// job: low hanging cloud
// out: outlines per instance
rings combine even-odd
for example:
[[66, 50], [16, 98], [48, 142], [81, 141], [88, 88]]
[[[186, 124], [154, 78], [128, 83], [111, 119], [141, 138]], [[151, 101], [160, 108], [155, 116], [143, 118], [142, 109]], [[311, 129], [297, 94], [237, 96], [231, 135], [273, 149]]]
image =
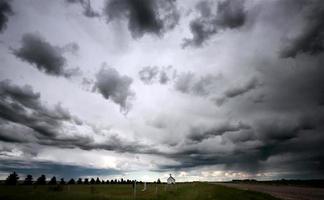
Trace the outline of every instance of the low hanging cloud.
[[67, 3], [76, 4], [78, 4], [82, 6], [83, 10], [83, 14], [87, 17], [92, 18], [96, 17], [100, 17], [100, 14], [92, 8], [91, 3], [91, 1], [89, 0], [66, 0]]
[[174, 28], [178, 22], [179, 18], [179, 14], [176, 6], [176, 2], [172, 0], [107, 0], [104, 10], [104, 15], [105, 13], [108, 23], [112, 20], [119, 19], [124, 19], [128, 20], [128, 28], [133, 38], [141, 38], [144, 34], [149, 33], [159, 35], [161, 35], [165, 32]]
[[[1, 130], [2, 137], [9, 137], [6, 132], [12, 127], [12, 132], [33, 133], [30, 137], [24, 139], [38, 140], [36, 139], [52, 138], [53, 140], [59, 135], [61, 135], [61, 128], [63, 123], [66, 122], [78, 124], [83, 123], [73, 116], [58, 103], [52, 110], [46, 107], [40, 102], [40, 94], [34, 92], [31, 86], [27, 85], [22, 87], [14, 85], [8, 80], [0, 81], [0, 93], [1, 95], [0, 108]], [[19, 134], [12, 134], [10, 137], [12, 141], [18, 142], [22, 139]]]
[[2, 33], [5, 29], [7, 26], [7, 24], [9, 20], [9, 16], [13, 14], [13, 12], [11, 6], [9, 2], [11, 1], [7, 0], [0, 0], [0, 33]]
[[[20, 86], [12, 84], [10, 80], [5, 80], [0, 82], [0, 93], [1, 97], [0, 104], [0, 141], [12, 143], [27, 143], [66, 148], [79, 148], [85, 150], [100, 149], [119, 152], [144, 153], [152, 153], [157, 152], [155, 149], [147, 145], [142, 144], [136, 141], [132, 141], [126, 138], [122, 138], [118, 135], [112, 132], [100, 139], [100, 142], [95, 141], [96, 131], [91, 135], [86, 135], [78, 134], [79, 130], [78, 127], [88, 125], [85, 123], [58, 104], [53, 108], [49, 108], [42, 103], [40, 99], [40, 93], [35, 93], [30, 85]], [[110, 84], [120, 84], [110, 80]], [[116, 91], [115, 91], [109, 95], [116, 95]], [[70, 134], [72, 132], [77, 134]]]
[[188, 136], [187, 135], [187, 140], [189, 140], [191, 142], [201, 142], [206, 139], [216, 136], [219, 136], [224, 134], [228, 132], [236, 132], [242, 130], [247, 130], [251, 128], [250, 126], [241, 122], [237, 123], [227, 123], [219, 124], [218, 126], [209, 128], [203, 127], [192, 127]]
[[245, 83], [245, 84], [230, 88], [224, 92], [223, 96], [215, 99], [215, 103], [219, 106], [223, 105], [226, 102], [230, 99], [238, 96], [243, 95], [248, 92], [255, 89], [259, 86], [261, 85], [258, 79], [254, 78], [252, 78], [252, 79]]
[[127, 113], [131, 107], [131, 101], [133, 97], [134, 99], [135, 94], [131, 89], [130, 87], [132, 83], [133, 79], [125, 75], [120, 75], [118, 71], [115, 69], [111, 67], [103, 66], [96, 75], [96, 81], [93, 89], [98, 92], [102, 94], [102, 96], [106, 99], [111, 99], [112, 101], [120, 106], [121, 111]]
[[[33, 175], [35, 180], [42, 174], [47, 174], [45, 175], [54, 174], [59, 177], [63, 177], [67, 179], [80, 177], [95, 176], [122, 175], [121, 171], [114, 169], [100, 168], [85, 166], [81, 166], [73, 164], [67, 164], [55, 162], [48, 161], [34, 160], [32, 161], [28, 160], [6, 159], [1, 159], [0, 170], [6, 172], [11, 173], [13, 170], [19, 174], [29, 174]], [[46, 178], [51, 178], [50, 176]]]
[[196, 9], [200, 16], [196, 18], [190, 22], [190, 30], [192, 34], [192, 38], [185, 38], [182, 45], [184, 48], [188, 46], [199, 47], [203, 46], [205, 42], [220, 31], [228, 29], [234, 29], [239, 28], [245, 24], [246, 18], [246, 12], [244, 9], [244, 0], [233, 1], [227, 0], [218, 2], [216, 8], [216, 13], [213, 13], [212, 7], [215, 6], [214, 2], [204, 1], [197, 3]]
[[301, 33], [296, 36], [292, 38], [287, 38], [284, 42], [285, 46], [280, 52], [280, 56], [283, 58], [290, 58], [288, 57], [294, 58], [299, 54], [303, 53], [311, 55], [316, 55], [324, 51], [324, 21], [322, 20], [324, 17], [324, 7], [323, 2], [319, 0], [313, 1], [301, 1], [295, 2], [293, 1], [287, 4], [286, 5], [286, 9], [290, 9], [292, 7], [296, 7], [296, 3], [299, 7], [299, 9], [293, 9], [297, 12], [301, 12], [304, 17], [305, 21], [302, 27]]
[[69, 51], [73, 53], [78, 50], [78, 45], [74, 43], [68, 45], [63, 47], [53, 46], [38, 34], [27, 33], [23, 35], [22, 40], [22, 46], [18, 49], [13, 49], [13, 54], [20, 59], [29, 63], [34, 66], [39, 70], [47, 74], [55, 76], [59, 76], [70, 77], [79, 74], [80, 70], [77, 68], [66, 69], [67, 61], [63, 54], [64, 52]]

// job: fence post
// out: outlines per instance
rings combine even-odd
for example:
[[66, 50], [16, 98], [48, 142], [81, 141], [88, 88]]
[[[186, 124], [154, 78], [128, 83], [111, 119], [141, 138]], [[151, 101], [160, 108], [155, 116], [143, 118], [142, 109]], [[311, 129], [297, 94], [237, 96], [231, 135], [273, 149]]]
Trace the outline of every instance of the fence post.
[[136, 198], [136, 181], [135, 179], [133, 186], [134, 191], [133, 192], [133, 196], [135, 200]]

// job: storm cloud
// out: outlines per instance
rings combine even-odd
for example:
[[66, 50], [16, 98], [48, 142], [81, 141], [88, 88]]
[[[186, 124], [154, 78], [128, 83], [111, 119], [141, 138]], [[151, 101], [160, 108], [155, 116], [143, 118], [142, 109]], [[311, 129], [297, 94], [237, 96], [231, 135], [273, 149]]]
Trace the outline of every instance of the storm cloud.
[[135, 94], [131, 89], [130, 87], [133, 81], [132, 78], [129, 77], [125, 75], [120, 75], [118, 71], [115, 69], [111, 67], [103, 66], [96, 75], [96, 81], [94, 86], [94, 90], [95, 90], [102, 94], [102, 96], [106, 99], [110, 99], [115, 103], [119, 105], [121, 110], [122, 111], [127, 113], [131, 107], [131, 101]]
[[[301, 26], [302, 28], [298, 34], [294, 37], [290, 37], [284, 40], [284, 44], [285, 44], [284, 48], [280, 51], [280, 56], [284, 58], [295, 57], [299, 54], [303, 53], [307, 54], [314, 55], [321, 53], [324, 49], [324, 24], [323, 20], [321, 20], [324, 16], [324, 4], [320, 1], [317, 0], [313, 1], [306, 1], [290, 2], [287, 7], [288, 10], [292, 7], [295, 7], [299, 5], [299, 9], [295, 12], [301, 12], [305, 19], [305, 23]], [[297, 4], [298, 5], [292, 5]]]
[[108, 22], [112, 20], [124, 18], [128, 20], [128, 28], [133, 38], [141, 38], [144, 34], [149, 33], [153, 34], [160, 35], [169, 30], [174, 28], [178, 22], [179, 16], [175, 1], [171, 0], [164, 1], [160, 0], [107, 0], [104, 10]]
[[[141, 180], [149, 174], [149, 182], [172, 172], [179, 181], [203, 180], [210, 181], [250, 178], [261, 179], [308, 179], [324, 177], [323, 124], [324, 119], [323, 52], [323, 3], [318, 0], [231, 1], [227, 0], [212, 1], [110, 0], [100, 2], [84, 0], [67, 0], [63, 3], [58, 1], [41, 1], [37, 2], [9, 1], [16, 16], [10, 17], [5, 11], [7, 29], [1, 33], [0, 61], [0, 126], [0, 161], [0, 175], [13, 170], [23, 174], [39, 172], [69, 177], [70, 173], [76, 176], [91, 175], [134, 178]], [[84, 75], [69, 79], [56, 77], [68, 77], [72, 74], [70, 66], [79, 66]], [[25, 65], [30, 65], [50, 76], [46, 76]], [[33, 30], [41, 34], [29, 34]], [[73, 4], [80, 9], [72, 9]]]
[[222, 75], [221, 74], [215, 75], [206, 75], [198, 77], [197, 77], [191, 72], [188, 72], [184, 73], [180, 73], [177, 77], [175, 81], [174, 86], [175, 90], [184, 93], [199, 96], [207, 96], [212, 93], [213, 93], [215, 89], [215, 85], [217, 85], [218, 81], [222, 79]]
[[215, 127], [208, 128], [205, 130], [203, 130], [207, 127], [192, 127], [189, 135], [188, 136], [189, 141], [198, 142], [200, 142], [211, 137], [216, 136], [220, 136], [228, 132], [236, 132], [242, 130], [250, 129], [250, 126], [241, 122], [240, 122], [236, 124], [232, 123], [224, 123], [219, 125]]
[[[1, 159], [0, 170], [3, 171], [15, 171], [20, 174], [20, 173], [25, 174], [29, 174], [33, 175], [35, 181], [41, 174], [52, 175], [56, 171], [55, 175], [59, 177], [63, 177], [66, 181], [71, 178], [75, 178], [87, 176], [98, 176], [117, 175], [121, 175], [123, 172], [113, 169], [109, 169], [89, 167], [84, 167], [76, 165], [70, 164], [64, 164], [47, 161], [35, 161], [31, 162], [31, 161], [18, 160], [6, 159], [7, 160]], [[24, 177], [19, 177], [22, 179]], [[46, 178], [51, 178], [50, 176]]]
[[9, 18], [9, 16], [13, 14], [13, 12], [11, 6], [9, 2], [11, 1], [8, 0], [1, 0], [0, 3], [0, 33], [4, 31], [7, 25]]
[[[27, 85], [21, 87], [14, 85], [9, 80], [5, 80], [0, 82], [1, 103], [0, 104], [0, 116], [3, 121], [1, 126], [3, 130], [4, 126], [9, 123], [13, 123], [14, 133], [15, 131], [30, 132], [35, 133], [35, 137], [40, 139], [47, 138], [54, 138], [60, 134], [60, 126], [61, 128], [64, 121], [69, 121], [74, 122], [74, 117], [66, 110], [62, 108], [60, 104], [57, 104], [53, 109], [49, 109], [42, 104], [40, 100], [40, 94], [34, 92], [31, 86]], [[11, 140], [20, 141], [19, 135], [11, 135]], [[1, 132], [7, 134], [5, 130]], [[13, 138], [17, 137], [17, 139]]]
[[[220, 1], [215, 5], [214, 2], [204, 1], [200, 2], [196, 5], [196, 9], [200, 16], [190, 22], [190, 30], [192, 34], [192, 38], [185, 38], [183, 43], [183, 47], [192, 46], [196, 47], [200, 47], [209, 39], [214, 35], [223, 30], [230, 29], [234, 29], [239, 28], [244, 25], [246, 18], [246, 12], [244, 9], [244, 0], [234, 1], [227, 0], [225, 1]], [[216, 11], [216, 13], [213, 13], [212, 6], [216, 6]]]
[[[63, 52], [70, 49], [62, 48], [57, 46], [53, 46], [42, 37], [38, 34], [27, 33], [23, 35], [21, 42], [22, 42], [22, 46], [18, 49], [13, 50], [14, 55], [15, 55], [23, 61], [27, 62], [34, 66], [39, 70], [47, 74], [55, 76], [60, 76], [69, 77], [78, 73], [80, 71], [76, 68], [72, 69], [66, 69], [67, 61], [65, 57], [63, 56]], [[79, 48], [72, 44], [72, 51], [76, 51], [74, 50]]]
[[[78, 148], [86, 150], [99, 149], [121, 152], [148, 153], [157, 151], [153, 148], [136, 141], [131, 141], [126, 138], [122, 138], [118, 135], [112, 132], [101, 139], [101, 142], [95, 141], [94, 136], [90, 135], [66, 134], [66, 131], [74, 132], [78, 131], [77, 127], [83, 125], [83, 122], [68, 111], [58, 104], [53, 108], [46, 107], [40, 100], [40, 93], [34, 92], [31, 86], [27, 85], [21, 87], [13, 84], [8, 80], [0, 81], [0, 92], [1, 96], [0, 107], [0, 140], [5, 142], [24, 143], [36, 143], [41, 145], [54, 146], [64, 148]], [[95, 132], [94, 134], [100, 134]]]
[[215, 103], [219, 106], [220, 106], [229, 100], [229, 99], [237, 97], [257, 88], [257, 87], [261, 85], [257, 78], [253, 78], [247, 82], [242, 84], [243, 85], [235, 86], [233, 87], [228, 89], [224, 92], [223, 96], [215, 99]]
[[83, 9], [83, 14], [87, 17], [91, 18], [96, 17], [100, 17], [100, 14], [92, 8], [91, 3], [91, 1], [89, 0], [66, 0], [67, 3], [76, 4], [80, 4]]

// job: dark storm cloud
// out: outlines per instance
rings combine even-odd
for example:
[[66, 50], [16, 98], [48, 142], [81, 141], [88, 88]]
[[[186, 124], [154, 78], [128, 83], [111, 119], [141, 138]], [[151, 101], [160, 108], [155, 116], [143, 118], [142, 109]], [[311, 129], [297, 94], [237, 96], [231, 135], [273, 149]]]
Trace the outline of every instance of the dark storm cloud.
[[[186, 168], [192, 168], [217, 165], [225, 166], [225, 170], [235, 170], [255, 174], [265, 172], [278, 172], [281, 178], [289, 177], [314, 178], [324, 177], [323, 149], [319, 146], [324, 142], [323, 131], [324, 109], [323, 105], [324, 95], [324, 88], [321, 80], [324, 75], [324, 71], [322, 67], [323, 56], [319, 56], [296, 57], [294, 62], [299, 64], [293, 69], [288, 67], [290, 63], [273, 60], [260, 68], [260, 78], [262, 82], [262, 92], [266, 95], [263, 102], [257, 105], [252, 102], [240, 102], [231, 106], [231, 118], [242, 120], [250, 126], [239, 129], [239, 125], [229, 127], [225, 132], [205, 126], [191, 128], [187, 136], [188, 143], [177, 145], [172, 153], [165, 155], [177, 161], [177, 165], [161, 165], [160, 170], [182, 170]], [[229, 90], [228, 95], [234, 97], [244, 94], [247, 88], [255, 88], [249, 84], [245, 84], [251, 86], [238, 89]]]
[[246, 124], [240, 122], [236, 124], [232, 123], [227, 123], [221, 124], [218, 126], [210, 128], [200, 127], [192, 127], [190, 132], [187, 138], [190, 142], [200, 142], [211, 137], [222, 135], [228, 132], [237, 132], [237, 131], [250, 129], [250, 126]]
[[[66, 69], [66, 65], [67, 63], [66, 58], [62, 55], [65, 50], [60, 47], [54, 46], [52, 45], [39, 35], [35, 34], [28, 33], [23, 35], [22, 40], [22, 46], [18, 49], [13, 50], [14, 55], [15, 55], [23, 61], [25, 61], [38, 68], [37, 69], [46, 73], [50, 75], [59, 76], [69, 77], [78, 73], [79, 69]], [[78, 48], [74, 42], [71, 49], [74, 50]], [[67, 49], [68, 51], [72, 50]]]
[[141, 69], [138, 74], [141, 81], [146, 84], [152, 84], [156, 82], [160, 83], [161, 84], [167, 84], [173, 77], [176, 72], [173, 68], [172, 66], [163, 67], [151, 66], [146, 66]]
[[224, 96], [216, 99], [215, 101], [218, 106], [220, 106], [224, 104], [227, 101], [232, 98], [234, 98], [238, 96], [242, 95], [248, 92], [257, 88], [260, 84], [260, 83], [257, 78], [252, 78], [252, 79], [245, 83], [245, 84], [231, 88], [230, 88], [224, 92]]
[[118, 135], [114, 135], [112, 134], [104, 141], [100, 143], [93, 143], [89, 145], [84, 146], [84, 149], [102, 149], [110, 151], [115, 151], [120, 153], [124, 153], [126, 152], [130, 153], [149, 154], [155, 154], [159, 152], [156, 148], [152, 147], [151, 145], [143, 144], [137, 141], [128, 141], [127, 139], [119, 137]]
[[94, 86], [94, 90], [95, 90], [102, 94], [102, 96], [106, 99], [111, 99], [112, 101], [120, 106], [121, 111], [125, 111], [127, 113], [131, 107], [131, 102], [130, 104], [131, 99], [135, 96], [135, 93], [131, 90], [130, 86], [131, 86], [133, 79], [125, 75], [120, 75], [118, 71], [114, 68], [108, 67], [103, 66], [96, 75], [96, 81]]
[[[183, 170], [187, 168], [193, 168], [205, 166], [224, 165], [226, 170], [236, 170], [240, 172], [245, 172], [255, 174], [261, 172], [272, 171], [275, 167], [278, 172], [281, 170], [288, 171], [292, 174], [282, 175], [283, 176], [297, 176], [307, 172], [307, 178], [324, 177], [322, 169], [324, 169], [324, 162], [318, 162], [322, 156], [323, 151], [318, 149], [320, 145], [324, 140], [320, 135], [321, 133], [312, 128], [299, 124], [287, 126], [284, 122], [276, 121], [277, 122], [264, 120], [265, 125], [254, 124], [251, 126], [245, 126], [240, 130], [238, 126], [230, 127], [228, 130], [212, 132], [205, 137], [205, 140], [212, 136], [217, 135], [222, 138], [222, 143], [219, 144], [224, 150], [213, 151], [208, 148], [204, 148], [198, 143], [188, 143], [184, 146], [179, 147], [176, 152], [164, 155], [177, 161], [179, 163], [175, 165], [163, 165], [159, 166], [161, 171], [170, 170]], [[199, 142], [203, 142], [202, 137], [197, 137]], [[270, 137], [263, 137], [266, 132]], [[280, 160], [273, 160], [277, 155]], [[288, 156], [289, 160], [285, 160], [285, 156]], [[204, 147], [209, 145], [205, 142]], [[277, 130], [272, 131], [275, 126]], [[280, 135], [290, 135], [287, 137]], [[307, 135], [312, 134], [311, 138]], [[257, 125], [258, 128], [252, 127]], [[196, 139], [194, 136], [190, 138]]]
[[71, 164], [63, 164], [46, 161], [28, 161], [8, 159], [0, 159], [1, 162], [0, 167], [0, 171], [5, 172], [11, 173], [15, 171], [20, 175], [20, 179], [25, 179], [21, 174], [32, 174], [35, 181], [40, 175], [44, 174], [51, 177], [46, 178], [51, 178], [52, 176], [63, 177], [67, 180], [71, 178], [75, 179], [80, 177], [95, 176], [121, 175], [123, 172], [113, 169], [95, 168], [75, 165]]
[[13, 13], [11, 6], [9, 2], [11, 1], [7, 0], [0, 0], [0, 33], [2, 33], [5, 29], [7, 25], [9, 19], [8, 19], [10, 15], [14, 14]]
[[178, 75], [174, 84], [174, 88], [178, 91], [182, 92], [183, 93], [195, 95], [200, 96], [206, 96], [213, 92], [215, 86], [220, 79], [222, 79], [222, 75], [216, 75], [218, 76], [212, 75], [205, 75], [198, 78], [192, 73], [190, 72], [186, 72], [188, 73], [182, 73]]
[[215, 6], [214, 2], [203, 1], [197, 4], [196, 9], [199, 13], [200, 17], [196, 18], [190, 22], [190, 30], [193, 36], [192, 38], [185, 38], [184, 40], [183, 47], [191, 46], [198, 47], [202, 46], [205, 42], [207, 40], [215, 34], [216, 34], [220, 31], [228, 29], [233, 29], [238, 28], [244, 25], [246, 18], [246, 12], [244, 9], [244, 0], [233, 1], [227, 0], [218, 2], [216, 9], [216, 14], [214, 14], [211, 7]]
[[94, 17], [99, 17], [100, 15], [97, 11], [93, 10], [93, 9], [91, 5], [91, 1], [89, 0], [66, 0], [67, 3], [78, 4], [80, 4], [82, 6], [83, 10], [83, 14], [87, 17], [93, 18]]
[[[84, 150], [101, 149], [119, 152], [146, 153], [151, 153], [157, 151], [153, 148], [135, 141], [130, 141], [127, 139], [123, 139], [113, 133], [101, 140], [101, 143], [96, 142], [92, 136], [84, 136], [76, 135], [70, 136], [65, 134], [66, 131], [76, 131], [74, 130], [64, 130], [64, 123], [79, 125], [82, 125], [82, 121], [72, 115], [58, 103], [53, 109], [46, 108], [41, 102], [39, 93], [35, 93], [29, 84], [22, 87], [13, 85], [10, 81], [6, 80], [0, 82], [0, 93], [2, 98], [0, 100], [0, 140], [5, 142], [24, 143], [33, 143], [43, 145], [65, 148], [79, 148]], [[114, 91], [112, 95], [116, 95], [119, 91]], [[117, 82], [111, 81], [109, 83], [115, 84]], [[120, 89], [119, 82], [116, 87]], [[123, 77], [119, 77], [121, 81]]]
[[304, 25], [301, 25], [302, 29], [300, 33], [295, 37], [284, 40], [285, 47], [281, 50], [280, 55], [281, 57], [286, 58], [290, 57], [294, 58], [299, 54], [303, 53], [311, 55], [315, 55], [323, 52], [324, 48], [324, 23], [322, 19], [324, 18], [324, 7], [323, 2], [319, 0], [309, 1], [305, 1], [301, 0], [296, 2], [291, 0], [290, 3], [283, 4], [288, 8], [285, 9], [290, 9], [293, 7], [299, 6], [298, 9], [294, 9], [297, 15], [301, 13], [305, 19]]
[[44, 137], [55, 138], [59, 133], [60, 128], [63, 121], [72, 121], [73, 123], [73, 118], [68, 111], [63, 109], [58, 103], [54, 109], [49, 109], [44, 106], [40, 101], [40, 94], [34, 92], [31, 86], [27, 85], [20, 87], [12, 84], [9, 80], [5, 80], [0, 82], [0, 92], [1, 96], [0, 105], [0, 118], [10, 123], [18, 124], [29, 128], [36, 133], [37, 133], [36, 137], [40, 138]]
[[178, 22], [179, 16], [174, 0], [123, 0], [107, 0], [104, 10], [104, 13], [107, 17], [108, 22], [112, 20], [126, 18], [128, 21], [128, 28], [130, 31], [133, 38], [141, 38], [144, 34], [149, 33], [160, 35], [169, 30], [174, 28]]

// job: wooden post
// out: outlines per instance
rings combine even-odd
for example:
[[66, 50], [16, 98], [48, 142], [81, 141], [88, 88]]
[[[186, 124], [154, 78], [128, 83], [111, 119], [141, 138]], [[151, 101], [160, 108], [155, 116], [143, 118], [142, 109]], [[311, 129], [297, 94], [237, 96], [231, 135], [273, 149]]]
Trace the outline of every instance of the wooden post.
[[136, 199], [136, 198], [136, 179], [133, 185], [134, 193], [133, 191], [134, 199]]

